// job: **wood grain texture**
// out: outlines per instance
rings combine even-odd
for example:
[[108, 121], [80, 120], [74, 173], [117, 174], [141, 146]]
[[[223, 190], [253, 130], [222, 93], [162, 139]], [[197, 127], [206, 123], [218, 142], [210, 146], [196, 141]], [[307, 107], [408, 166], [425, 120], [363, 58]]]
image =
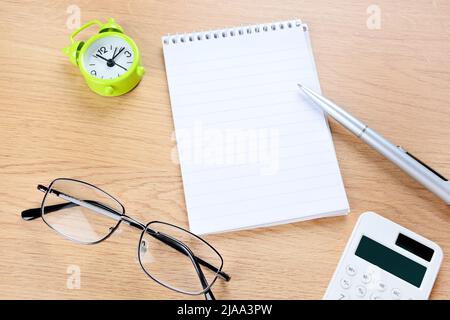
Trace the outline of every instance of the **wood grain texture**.
[[[320, 80], [324, 93], [343, 105], [385, 136], [403, 145], [446, 176], [450, 176], [450, 57], [450, 3], [446, 1], [378, 1], [382, 19], [380, 30], [369, 30], [366, 25], [368, 7], [372, 1], [350, 0], [337, 2], [330, 0], [232, 1], [123, 1], [2, 1], [0, 13], [0, 199], [0, 298], [178, 299], [187, 297], [167, 290], [148, 279], [137, 264], [136, 249], [139, 233], [125, 226], [107, 242], [93, 246], [76, 245], [61, 238], [40, 221], [26, 222], [20, 219], [21, 210], [40, 205], [42, 194], [35, 190], [37, 183], [45, 184], [57, 177], [72, 177], [95, 183], [119, 198], [132, 216], [143, 221], [162, 220], [188, 227], [179, 166], [171, 161], [173, 126], [160, 38], [164, 34], [289, 19], [299, 17], [309, 24]], [[218, 281], [214, 287], [215, 296], [222, 299], [254, 298], [321, 299], [357, 218], [365, 210], [375, 211], [439, 243], [446, 254], [450, 254], [450, 209], [432, 194], [336, 124], [331, 123], [337, 153], [352, 212], [346, 217], [330, 218], [262, 229], [214, 235], [205, 237], [223, 254], [225, 270], [233, 276], [229, 283]], [[115, 17], [140, 48], [147, 74], [136, 90], [121, 97], [105, 99], [89, 91], [79, 72], [61, 52], [71, 31], [66, 27], [67, 7], [76, 3], [81, 9], [82, 21]], [[450, 299], [450, 262], [446, 255], [431, 298]], [[72, 264], [81, 268], [81, 289], [66, 289], [67, 269]]]

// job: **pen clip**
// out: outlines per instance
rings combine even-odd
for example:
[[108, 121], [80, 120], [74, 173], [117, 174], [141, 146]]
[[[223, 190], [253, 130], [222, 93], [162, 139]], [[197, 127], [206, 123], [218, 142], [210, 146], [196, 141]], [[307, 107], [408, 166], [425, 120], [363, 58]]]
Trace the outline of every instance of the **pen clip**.
[[400, 146], [397, 147], [402, 150], [406, 154], [419, 163], [433, 173], [444, 181], [446, 182], [449, 180], [435, 170], [422, 161], [406, 150]]

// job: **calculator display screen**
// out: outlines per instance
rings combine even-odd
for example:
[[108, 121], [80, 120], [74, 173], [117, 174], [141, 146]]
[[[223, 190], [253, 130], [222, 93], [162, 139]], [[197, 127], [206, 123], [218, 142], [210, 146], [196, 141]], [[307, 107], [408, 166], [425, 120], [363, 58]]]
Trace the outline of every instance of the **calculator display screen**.
[[421, 284], [427, 269], [422, 265], [375, 241], [363, 235], [359, 244], [356, 250], [355, 255], [371, 263], [392, 274], [419, 288]]

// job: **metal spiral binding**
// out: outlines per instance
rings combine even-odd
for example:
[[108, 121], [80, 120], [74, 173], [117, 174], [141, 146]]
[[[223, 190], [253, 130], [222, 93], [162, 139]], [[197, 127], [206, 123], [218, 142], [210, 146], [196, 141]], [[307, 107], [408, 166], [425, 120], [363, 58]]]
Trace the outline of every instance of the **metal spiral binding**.
[[222, 39], [229, 37], [238, 37], [257, 33], [270, 32], [294, 28], [302, 27], [304, 31], [308, 30], [306, 25], [302, 24], [301, 20], [295, 19], [297, 20], [292, 20], [262, 24], [242, 26], [224, 29], [219, 29], [211, 31], [204, 31], [185, 34], [168, 35], [162, 38], [163, 45], [188, 44], [196, 41], [200, 41]]

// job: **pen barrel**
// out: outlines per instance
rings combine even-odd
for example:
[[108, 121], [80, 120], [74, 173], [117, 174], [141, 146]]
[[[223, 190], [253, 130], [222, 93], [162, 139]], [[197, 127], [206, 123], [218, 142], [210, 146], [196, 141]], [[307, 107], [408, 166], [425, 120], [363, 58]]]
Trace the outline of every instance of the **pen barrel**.
[[407, 154], [403, 149], [393, 144], [382, 136], [371, 129], [366, 127], [359, 138], [369, 145], [382, 155], [391, 161], [413, 178], [438, 196], [448, 204], [450, 205], [450, 182], [444, 180], [440, 177], [432, 172], [426, 167]]
[[335, 119], [337, 122], [345, 126], [347, 129], [358, 137], [359, 137], [363, 134], [367, 127], [367, 125], [358, 119], [347, 112], [340, 108], [336, 107], [337, 108], [329, 109], [327, 111], [328, 115]]
[[367, 126], [361, 121], [337, 105], [332, 101], [307, 88], [302, 87], [303, 90], [312, 101], [320, 107], [322, 111], [342, 125], [359, 138]]

